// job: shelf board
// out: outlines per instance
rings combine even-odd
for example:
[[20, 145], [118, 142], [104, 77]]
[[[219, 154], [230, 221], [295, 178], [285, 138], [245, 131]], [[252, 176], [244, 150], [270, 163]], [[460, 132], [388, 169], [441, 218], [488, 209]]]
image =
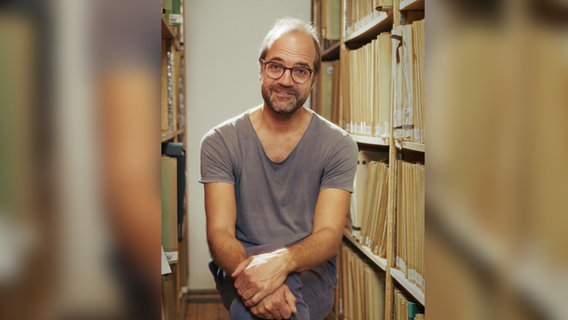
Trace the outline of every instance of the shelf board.
[[558, 269], [544, 251], [534, 246], [528, 246], [516, 249], [514, 263], [510, 259], [511, 255], [510, 250], [503, 241], [501, 236], [490, 231], [475, 219], [476, 213], [464, 209], [464, 205], [459, 202], [459, 198], [452, 193], [449, 188], [429, 187], [429, 204], [441, 207], [438, 203], [444, 203], [445, 211], [432, 211], [427, 214], [436, 220], [430, 224], [439, 229], [430, 232], [444, 233], [458, 245], [461, 252], [468, 255], [472, 261], [476, 261], [476, 266], [489, 270], [492, 278], [497, 278], [524, 296], [530, 296], [533, 303], [542, 306], [542, 311], [552, 319], [563, 318], [568, 312], [568, 306], [565, 302], [565, 293], [568, 287], [568, 281], [558, 279], [565, 279], [565, 271]]
[[409, 11], [424, 10], [424, 0], [402, 0], [400, 3], [400, 10], [403, 11]]
[[403, 141], [397, 141], [396, 144], [397, 148], [402, 149], [411, 150], [420, 152], [424, 153], [425, 151], [425, 144], [413, 142]]
[[387, 139], [379, 137], [363, 136], [355, 135], [351, 135], [357, 143], [361, 143], [370, 145], [383, 146], [389, 146], [389, 143]]
[[345, 238], [358, 248], [360, 252], [364, 254], [367, 257], [376, 265], [384, 271], [386, 270], [386, 267], [387, 263], [386, 259], [380, 257], [374, 254], [370, 248], [364, 245], [363, 245], [353, 237], [349, 230], [344, 230], [344, 238]]
[[519, 260], [521, 263], [515, 264], [515, 267], [506, 275], [510, 275], [515, 287], [519, 291], [531, 296], [534, 302], [538, 305], [543, 306], [543, 310], [546, 310], [543, 315], [551, 319], [564, 319], [568, 313], [568, 304], [565, 303], [565, 299], [568, 285], [564, 268], [557, 266], [555, 262], [552, 262], [550, 257], [543, 255], [544, 250], [535, 246], [525, 250]]
[[392, 10], [387, 11], [379, 11], [378, 15], [358, 29], [346, 36], [344, 41], [346, 45], [356, 44], [369, 41], [377, 37], [381, 32], [386, 31], [390, 31], [392, 28], [393, 19]]
[[168, 23], [164, 15], [162, 15], [161, 20], [161, 35], [162, 39], [170, 39], [174, 41], [175, 47], [178, 51], [182, 51], [183, 49], [182, 45], [180, 41], [177, 37], [174, 31], [170, 25]]
[[407, 279], [402, 271], [391, 267], [390, 272], [391, 276], [396, 280], [398, 284], [405, 288], [422, 306], [425, 306], [425, 296], [424, 292], [413, 283]]
[[322, 52], [322, 61], [330, 61], [339, 59], [340, 46], [340, 42], [338, 41], [330, 47], [326, 49]]
[[430, 232], [444, 233], [465, 252], [473, 259], [477, 261], [488, 269], [493, 270], [500, 276], [501, 266], [508, 265], [505, 259], [508, 255], [506, 250], [498, 239], [496, 235], [483, 228], [475, 218], [476, 214], [465, 210], [458, 196], [454, 194], [454, 190], [443, 187], [437, 187], [435, 184], [429, 188], [428, 196], [429, 202], [432, 207], [439, 207], [445, 209], [432, 210], [427, 213], [432, 222], [430, 224], [438, 229]]
[[184, 133], [185, 131], [185, 129], [184, 128], [173, 131], [162, 131], [161, 134], [161, 142], [164, 142], [174, 138], [175, 137]]
[[161, 35], [163, 39], [175, 39], [175, 34], [173, 30], [169, 24], [168, 24], [164, 15], [162, 15], [161, 20]]

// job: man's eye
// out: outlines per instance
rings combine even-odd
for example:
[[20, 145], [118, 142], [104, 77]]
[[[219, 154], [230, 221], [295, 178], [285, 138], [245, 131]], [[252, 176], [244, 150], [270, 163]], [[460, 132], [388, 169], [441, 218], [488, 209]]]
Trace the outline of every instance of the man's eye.
[[309, 73], [308, 69], [304, 68], [295, 68], [294, 70], [297, 75], [304, 76], [308, 75]]
[[282, 68], [282, 66], [278, 64], [274, 63], [270, 63], [269, 65], [268, 63], [268, 68], [271, 70], [276, 71], [280, 71]]

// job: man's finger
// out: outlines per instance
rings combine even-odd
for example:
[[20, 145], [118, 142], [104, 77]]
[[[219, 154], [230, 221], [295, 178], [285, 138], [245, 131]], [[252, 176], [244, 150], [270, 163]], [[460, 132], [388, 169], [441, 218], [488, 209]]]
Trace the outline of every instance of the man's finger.
[[297, 313], [296, 302], [297, 302], [296, 298], [291, 291], [287, 290], [285, 292], [285, 298], [288, 305], [289, 306], [292, 313]]
[[288, 305], [284, 305], [286, 306], [282, 306], [282, 308], [279, 308], [277, 311], [281, 317], [282, 318], [286, 319], [290, 318], [292, 314], [291, 310]]
[[246, 268], [250, 262], [251, 260], [251, 258], [250, 257], [240, 262], [237, 267], [231, 275], [232, 278], [237, 278]]
[[246, 299], [245, 304], [245, 306], [249, 307], [257, 304], [264, 299], [267, 295], [262, 295], [259, 293], [257, 293], [253, 295], [248, 299]]

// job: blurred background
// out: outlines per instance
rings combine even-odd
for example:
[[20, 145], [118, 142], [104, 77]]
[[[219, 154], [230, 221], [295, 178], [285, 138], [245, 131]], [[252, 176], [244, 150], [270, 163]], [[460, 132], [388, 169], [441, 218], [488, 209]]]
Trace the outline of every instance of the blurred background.
[[[99, 319], [142, 318], [130, 316], [148, 308], [147, 319], [159, 317], [160, 258], [159, 191], [159, 114], [150, 107], [159, 104], [160, 24], [159, 1], [31, 0], [0, 2], [0, 319]], [[427, 203], [426, 264], [428, 319], [565, 319], [568, 312], [568, 246], [568, 131], [568, 2], [560, 0], [474, 1], [427, 0], [426, 5], [426, 90], [427, 94], [426, 135], [426, 187]], [[121, 270], [130, 265], [128, 275]]]
[[428, 319], [564, 319], [568, 313], [567, 305], [562, 301], [568, 293], [568, 238], [564, 228], [568, 221], [568, 201], [566, 196], [568, 173], [565, 164], [568, 160], [568, 4], [561, 1], [428, 1], [427, 6], [426, 70], [427, 114], [426, 192], [427, 198], [426, 257]]

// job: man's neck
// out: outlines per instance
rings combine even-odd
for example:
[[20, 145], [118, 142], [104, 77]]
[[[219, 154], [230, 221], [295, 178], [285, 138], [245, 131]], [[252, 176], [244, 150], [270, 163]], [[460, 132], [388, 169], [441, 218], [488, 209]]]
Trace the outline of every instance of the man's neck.
[[268, 107], [261, 105], [253, 110], [250, 114], [250, 118], [253, 128], [262, 144], [265, 152], [269, 159], [278, 163], [287, 159], [290, 154], [299, 142], [309, 126], [312, 114], [309, 110], [302, 107], [295, 111], [291, 116], [284, 119], [275, 116], [273, 112]]
[[310, 111], [303, 107], [299, 108], [292, 114], [283, 115], [273, 111], [273, 110], [265, 104], [261, 104], [255, 111], [256, 115], [257, 124], [263, 127], [263, 129], [267, 130], [276, 134], [283, 133], [292, 132], [296, 130], [304, 130], [310, 114]]

